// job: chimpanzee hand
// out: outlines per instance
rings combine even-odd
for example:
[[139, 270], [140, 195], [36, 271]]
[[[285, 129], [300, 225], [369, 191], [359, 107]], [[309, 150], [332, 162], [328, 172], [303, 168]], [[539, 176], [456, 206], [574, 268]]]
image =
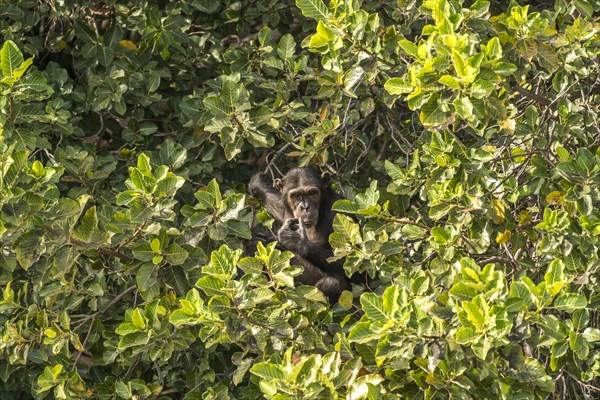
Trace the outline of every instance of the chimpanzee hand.
[[273, 186], [269, 182], [269, 178], [267, 174], [259, 173], [253, 176], [250, 181], [248, 185], [249, 192], [255, 197], [259, 197], [260, 191], [265, 189], [263, 188], [269, 188]]
[[297, 218], [287, 218], [278, 233], [278, 241], [286, 247], [291, 250], [297, 250], [302, 245], [303, 245], [306, 239], [306, 233], [303, 225], [301, 220]]

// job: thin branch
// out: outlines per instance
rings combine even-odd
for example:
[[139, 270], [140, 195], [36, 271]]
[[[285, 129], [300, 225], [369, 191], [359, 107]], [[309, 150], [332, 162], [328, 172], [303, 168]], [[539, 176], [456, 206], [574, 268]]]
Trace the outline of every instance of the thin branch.
[[82, 354], [85, 350], [85, 347], [90, 336], [93, 325], [94, 320], [100, 315], [105, 312], [109, 310], [128, 294], [137, 288], [135, 285], [126, 289], [115, 297], [103, 310], [99, 310], [92, 314], [86, 316], [79, 322], [77, 326], [73, 328], [73, 331], [77, 329], [84, 324], [89, 320], [91, 320], [90, 326], [88, 330], [85, 338], [82, 344], [83, 350], [79, 351], [73, 363], [72, 368], [73, 369], [75, 368]]
[[553, 102], [545, 97], [538, 94], [530, 90], [524, 88], [518, 85], [515, 85], [513, 89], [522, 95], [543, 105], [547, 107], [551, 107]]
[[122, 292], [115, 297], [103, 310], [99, 310], [91, 314], [82, 316], [83, 318], [78, 321], [78, 325], [72, 329], [74, 330], [77, 329], [90, 319], [94, 319], [103, 313], [109, 310], [128, 294], [135, 290], [137, 286], [133, 285]]

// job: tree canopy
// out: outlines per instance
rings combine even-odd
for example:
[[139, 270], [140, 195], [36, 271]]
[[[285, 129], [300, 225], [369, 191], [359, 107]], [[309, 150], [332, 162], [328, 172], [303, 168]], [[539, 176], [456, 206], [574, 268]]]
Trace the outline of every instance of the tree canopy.
[[[62, 1], [2, 0], [0, 10], [0, 390], [2, 399], [460, 399], [521, 399], [598, 398], [600, 367], [600, 1], [327, 0], [200, 0]], [[293, 277], [302, 272], [272, 243], [259, 246], [255, 257], [242, 257], [242, 244], [257, 226], [275, 228], [273, 218], [247, 195], [246, 183], [258, 171], [277, 178], [291, 167], [309, 165], [331, 173], [336, 190], [346, 198], [333, 205], [338, 214], [329, 241], [348, 274], [365, 271], [372, 279], [368, 287], [352, 286], [333, 307], [314, 286], [294, 286]]]

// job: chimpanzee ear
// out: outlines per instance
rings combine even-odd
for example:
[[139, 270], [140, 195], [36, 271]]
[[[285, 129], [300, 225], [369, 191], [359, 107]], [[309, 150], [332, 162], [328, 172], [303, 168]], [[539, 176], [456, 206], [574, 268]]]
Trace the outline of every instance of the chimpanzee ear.
[[275, 179], [274, 181], [274, 185], [279, 191], [283, 192], [284, 186], [281, 180], [282, 179]]
[[324, 172], [323, 174], [322, 172], [321, 178], [324, 186], [328, 186], [330, 181], [330, 174], [326, 172]]

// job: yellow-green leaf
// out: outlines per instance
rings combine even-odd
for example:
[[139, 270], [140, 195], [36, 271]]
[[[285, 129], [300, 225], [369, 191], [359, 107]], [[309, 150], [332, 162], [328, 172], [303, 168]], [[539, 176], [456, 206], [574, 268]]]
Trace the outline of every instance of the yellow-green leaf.
[[499, 244], [507, 243], [510, 239], [511, 235], [511, 231], [507, 230], [506, 230], [503, 232], [498, 233], [497, 237], [496, 238], [496, 243]]

